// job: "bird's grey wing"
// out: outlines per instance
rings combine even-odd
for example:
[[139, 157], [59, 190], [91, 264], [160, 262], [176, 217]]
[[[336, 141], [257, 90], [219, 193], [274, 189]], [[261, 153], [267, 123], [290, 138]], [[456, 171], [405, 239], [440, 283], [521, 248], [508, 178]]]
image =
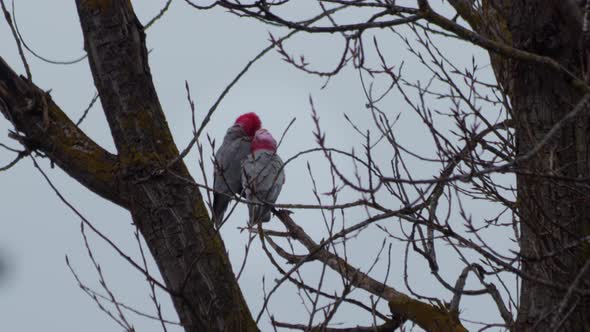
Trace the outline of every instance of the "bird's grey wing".
[[251, 141], [244, 136], [241, 128], [233, 126], [227, 132], [221, 145], [215, 155], [214, 168], [214, 179], [213, 188], [215, 192], [214, 195], [213, 210], [215, 223], [219, 226], [223, 220], [223, 216], [231, 199], [234, 194], [241, 194], [242, 189], [241, 180], [241, 162], [246, 157], [250, 150]]
[[252, 189], [254, 185], [254, 175], [256, 166], [256, 162], [252, 154], [248, 154], [242, 161], [241, 174], [241, 178], [244, 196], [247, 198], [250, 198], [252, 194]]
[[283, 163], [279, 156], [275, 154], [264, 156], [268, 160], [265, 169], [261, 172], [260, 181], [260, 186], [265, 195], [259, 198], [270, 203], [274, 203], [277, 200], [285, 180], [283, 168]]
[[[256, 152], [253, 158], [252, 166], [247, 170], [250, 174], [250, 190], [252, 191], [250, 200], [263, 203], [263, 202], [272, 203], [276, 202], [284, 181], [284, 173], [282, 168], [283, 164], [280, 158], [274, 153], [267, 151]], [[258, 221], [266, 222], [270, 220], [270, 207], [257, 205], [252, 207], [251, 212], [251, 222], [255, 223]]]
[[[256, 173], [257, 163], [253, 155], [249, 154], [242, 162], [242, 182], [244, 197], [249, 201], [255, 203], [261, 203], [256, 194]], [[249, 215], [249, 219], [248, 224], [253, 225], [259, 219], [260, 211], [261, 206], [254, 204], [248, 204]]]

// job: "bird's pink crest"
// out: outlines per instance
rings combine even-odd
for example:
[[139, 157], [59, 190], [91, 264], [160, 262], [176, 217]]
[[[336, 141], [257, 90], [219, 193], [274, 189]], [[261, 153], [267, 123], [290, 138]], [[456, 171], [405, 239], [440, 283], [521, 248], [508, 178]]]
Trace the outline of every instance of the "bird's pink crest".
[[277, 143], [273, 136], [265, 129], [258, 129], [255, 134], [251, 146], [251, 151], [253, 152], [257, 150], [265, 150], [276, 151], [277, 147]]
[[253, 112], [248, 112], [250, 113], [245, 113], [241, 115], [236, 119], [235, 123], [240, 125], [247, 135], [251, 137], [255, 135], [256, 131], [261, 128], [261, 121], [257, 115], [257, 114]]

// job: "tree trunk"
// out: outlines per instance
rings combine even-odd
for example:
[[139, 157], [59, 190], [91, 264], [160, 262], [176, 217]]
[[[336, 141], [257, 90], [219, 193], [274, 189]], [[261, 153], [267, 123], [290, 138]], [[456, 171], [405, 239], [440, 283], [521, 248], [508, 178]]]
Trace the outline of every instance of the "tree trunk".
[[[566, 123], [561, 129], [535, 156], [518, 164], [519, 173], [517, 177], [519, 219], [521, 228], [520, 242], [523, 274], [517, 331], [588, 331], [590, 327], [590, 297], [567, 291], [574, 282], [588, 258], [588, 247], [565, 248], [590, 234], [590, 189], [586, 182], [575, 181], [589, 176], [589, 164], [588, 145], [590, 141], [590, 132], [588, 128], [587, 104], [581, 115]], [[566, 78], [554, 71], [536, 63], [515, 62], [513, 67], [511, 99], [516, 123], [515, 131], [518, 157], [521, 157], [534, 148], [556, 123], [569, 113], [582, 98], [582, 94], [573, 88]], [[522, 0], [513, 2], [509, 24], [515, 48], [551, 57], [577, 75], [581, 75], [580, 50], [581, 27], [568, 10], [569, 1], [554, 1]], [[588, 272], [581, 274], [577, 287], [588, 286]], [[552, 285], [534, 279], [543, 279]]]
[[258, 331], [237, 283], [223, 244], [209, 217], [201, 196], [182, 160], [168, 167], [179, 155], [157, 96], [150, 73], [143, 29], [136, 17], [129, 1], [96, 0], [76, 1], [92, 73], [117, 150], [117, 155], [110, 154], [89, 138], [63, 113], [50, 97], [31, 82], [19, 76], [0, 58], [0, 111], [16, 128], [19, 133], [12, 135], [29, 149], [42, 151], [71, 176], [94, 192], [129, 210], [155, 259], [185, 331]]
[[129, 1], [87, 1], [77, 0], [77, 5], [92, 73], [118, 152], [127, 199], [132, 217], [144, 237], [168, 287], [173, 293], [173, 301], [182, 323], [187, 331], [252, 331], [257, 330], [238, 286], [222, 242], [214, 229], [197, 187], [185, 180], [178, 178], [192, 179], [183, 162], [178, 162], [169, 170], [159, 174], [179, 153], [174, 143], [153, 84], [149, 68], [143, 28], [135, 16]]

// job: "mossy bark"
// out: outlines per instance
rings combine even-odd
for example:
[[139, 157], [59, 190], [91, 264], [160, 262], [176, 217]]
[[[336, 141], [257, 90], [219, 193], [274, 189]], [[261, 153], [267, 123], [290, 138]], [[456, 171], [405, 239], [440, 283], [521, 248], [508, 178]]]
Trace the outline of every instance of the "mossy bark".
[[77, 0], [77, 5], [90, 65], [93, 76], [118, 153], [129, 211], [145, 239], [167, 285], [174, 294], [172, 298], [183, 325], [186, 331], [258, 331], [246, 305], [234, 275], [222, 241], [214, 229], [197, 186], [179, 178], [192, 179], [182, 160], [176, 163], [169, 171], [159, 172], [178, 156], [179, 152], [174, 142], [152, 81], [145, 42], [145, 35], [129, 1], [87, 1]]
[[393, 300], [389, 301], [389, 305], [391, 312], [395, 313], [410, 320], [429, 332], [468, 332], [462, 325], [458, 316], [458, 312], [451, 312], [445, 308], [441, 308], [416, 300], [404, 295], [400, 295]]
[[182, 159], [168, 169], [170, 161], [178, 159], [179, 152], [173, 140], [151, 78], [143, 29], [136, 17], [129, 1], [96, 0], [90, 1], [76, 1], [91, 70], [117, 150], [117, 155], [111, 154], [87, 137], [59, 108], [46, 93], [27, 80], [18, 76], [0, 57], [0, 111], [16, 128], [20, 134], [17, 138], [31, 150], [41, 151], [76, 180], [97, 194], [129, 210], [133, 219], [146, 241], [169, 291], [185, 331], [258, 331], [238, 285], [221, 238], [214, 229], [198, 188], [185, 179], [192, 179]]
[[0, 112], [14, 125], [21, 135], [12, 137], [19, 140], [28, 150], [40, 150], [68, 174], [97, 194], [121, 206], [127, 206], [128, 202], [122, 192], [123, 189], [119, 180], [120, 168], [117, 156], [110, 153], [94, 142], [77, 127], [52, 100], [50, 95], [33, 84], [15, 73], [1, 57], [0, 59]]

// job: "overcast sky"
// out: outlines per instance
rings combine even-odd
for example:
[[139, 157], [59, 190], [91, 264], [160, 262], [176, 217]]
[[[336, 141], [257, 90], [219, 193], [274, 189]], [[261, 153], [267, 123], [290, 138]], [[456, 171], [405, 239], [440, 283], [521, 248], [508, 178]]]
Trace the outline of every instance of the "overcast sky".
[[[80, 234], [80, 221], [55, 195], [28, 158], [0, 176], [0, 331], [115, 331], [121, 329], [79, 289], [65, 262], [66, 255], [84, 283], [103, 293]], [[177, 145], [182, 149], [191, 139], [190, 113], [184, 88], [185, 80], [189, 82], [200, 119], [226, 86], [248, 61], [268, 44], [269, 31], [280, 37], [285, 30], [272, 29], [254, 20], [241, 19], [221, 10], [197, 11], [176, 0], [165, 17], [147, 31], [151, 70], [159, 96]], [[344, 112], [362, 129], [372, 128], [357, 72], [348, 68], [322, 89], [325, 81], [302, 73], [283, 61], [275, 51], [256, 64], [224, 100], [205, 132], [220, 143], [226, 129], [240, 113], [256, 111], [266, 127], [278, 138], [292, 118], [298, 118], [278, 152], [285, 159], [304, 149], [315, 147], [308, 96], [313, 97], [329, 145], [361, 151], [363, 140], [350, 129], [343, 117]], [[81, 30], [73, 1], [16, 0], [16, 15], [22, 35], [33, 49], [53, 61], [74, 59], [84, 54]], [[47, 160], [38, 158], [41, 165], [61, 191], [91, 222], [134, 258], [138, 259], [138, 248], [128, 212], [98, 197], [67, 176]], [[35, 84], [50, 92], [56, 103], [73, 119], [79, 119], [95, 92], [87, 61], [68, 66], [46, 64], [27, 53]], [[89, 232], [90, 244], [110, 287], [120, 301], [148, 313], [155, 313], [148, 286], [143, 277], [102, 241]], [[293, 203], [315, 203], [305, 162], [310, 162], [321, 192], [331, 189], [327, 165], [320, 155], [313, 155], [290, 164], [286, 171], [286, 183], [278, 201]], [[262, 308], [262, 276], [269, 290], [278, 276], [259, 247], [255, 245], [239, 283], [254, 315]], [[307, 60], [319, 69], [330, 70], [338, 61], [343, 42], [334, 35], [311, 36], [301, 34], [285, 45], [295, 54], [305, 54]], [[433, 151], [420, 123], [399, 97], [392, 96], [385, 103], [392, 118], [402, 113], [395, 132], [407, 146], [420, 153]], [[269, 303], [276, 320], [307, 324], [308, 315], [295, 289], [288, 286], [280, 289]], [[351, 242], [348, 259], [360, 269], [367, 269], [374, 259], [385, 235], [370, 227]], [[245, 225], [247, 215], [245, 206], [240, 206], [221, 232], [235, 271], [240, 267], [247, 236], [236, 228]], [[414, 79], [426, 79], [425, 70], [413, 61], [398, 38], [379, 31], [387, 59], [398, 66], [405, 60], [405, 71]], [[424, 260], [417, 259], [409, 267], [413, 286], [420, 292], [449, 301], [451, 294], [434, 283]], [[116, 152], [99, 102], [91, 110], [81, 128], [110, 152]], [[490, 61], [484, 53], [464, 43], [448, 40], [440, 46], [458, 65], [471, 66], [472, 55], [482, 67]], [[462, 317], [480, 321], [497, 316], [494, 306], [487, 299], [467, 298], [461, 304]], [[10, 30], [3, 19], [0, 25], [0, 55], [19, 73], [24, 73]], [[407, 292], [403, 283], [403, 244], [388, 240], [392, 245], [392, 265], [387, 284]], [[294, 219], [318, 240], [327, 235], [318, 211], [295, 211]], [[344, 306], [333, 322], [341, 322], [346, 326], [370, 323], [370, 317], [356, 308]], [[165, 1], [132, 1], [139, 19], [144, 23], [159, 11]], [[156, 322], [130, 313], [126, 316], [141, 331], [156, 331], [160, 327]], [[449, 249], [441, 248], [444, 276], [454, 281], [461, 265], [443, 256]], [[435, 175], [438, 168], [415, 161], [410, 161], [417, 178]], [[166, 319], [178, 321], [167, 295], [159, 293]], [[302, 274], [314, 285], [322, 265], [316, 264], [302, 269]], [[11, 127], [3, 117], [0, 121], [0, 142], [18, 148], [6, 135]], [[201, 182], [196, 153], [191, 153], [185, 160], [194, 177]], [[506, 234], [499, 233], [491, 239], [504, 251], [514, 246]], [[352, 209], [346, 213], [346, 221], [351, 224], [367, 216], [362, 209]], [[295, 17], [310, 11], [317, 13], [317, 6], [310, 1], [291, 12]], [[482, 203], [468, 202], [469, 212], [482, 216], [489, 212]], [[371, 275], [385, 279], [386, 259], [382, 259]], [[330, 274], [327, 290], [338, 290], [339, 279]], [[10, 161], [13, 155], [0, 149], [0, 166]], [[353, 192], [344, 191], [340, 197], [343, 202], [358, 198]], [[384, 146], [377, 158], [387, 162], [391, 152]], [[211, 180], [210, 149], [206, 147], [207, 174]], [[356, 297], [370, 304], [368, 295], [360, 290], [355, 292]], [[270, 330], [268, 315], [259, 323], [262, 330]], [[491, 81], [489, 70], [481, 74]]]

